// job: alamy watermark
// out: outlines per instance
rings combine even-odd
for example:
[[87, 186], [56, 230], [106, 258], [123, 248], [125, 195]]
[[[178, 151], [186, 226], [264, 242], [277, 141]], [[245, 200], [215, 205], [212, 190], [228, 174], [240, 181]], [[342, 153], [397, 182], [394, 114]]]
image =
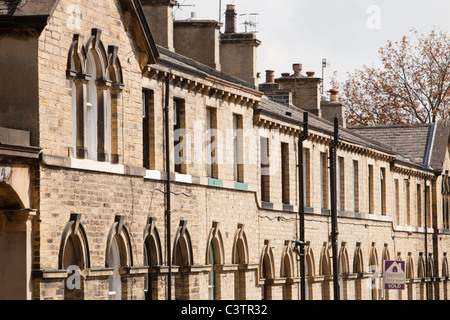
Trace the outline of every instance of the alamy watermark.
[[368, 16], [366, 23], [367, 28], [370, 30], [380, 30], [381, 28], [381, 7], [377, 5], [371, 5], [367, 8], [366, 12]]

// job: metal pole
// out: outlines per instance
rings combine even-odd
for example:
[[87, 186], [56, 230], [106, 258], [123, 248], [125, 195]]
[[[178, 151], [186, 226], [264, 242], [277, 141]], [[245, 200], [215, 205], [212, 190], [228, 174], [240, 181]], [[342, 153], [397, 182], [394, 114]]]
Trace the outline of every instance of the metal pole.
[[171, 300], [172, 296], [172, 274], [171, 251], [171, 187], [171, 181], [170, 174], [171, 170], [170, 157], [170, 146], [169, 141], [170, 123], [169, 118], [170, 86], [170, 81], [171, 75], [169, 72], [166, 79], [165, 102], [165, 138], [166, 142], [165, 146], [166, 156], [166, 167], [167, 179], [166, 202], [166, 229], [167, 227], [166, 235], [167, 261], [169, 270], [168, 277], [168, 300]]
[[333, 273], [334, 295], [334, 300], [340, 300], [339, 280], [338, 267], [338, 237], [337, 214], [337, 208], [336, 175], [336, 171], [337, 148], [339, 136], [339, 118], [335, 116], [334, 121], [334, 140], [330, 149], [330, 173], [331, 195], [331, 203], [332, 225], [332, 244], [333, 266]]
[[303, 149], [303, 141], [307, 140], [308, 134], [308, 112], [304, 112], [303, 117], [303, 132], [298, 141], [298, 153], [299, 163], [298, 167], [299, 185], [299, 209], [298, 207], [299, 215], [299, 240], [304, 244], [300, 246], [300, 261], [301, 283], [301, 300], [305, 300], [306, 292], [305, 269], [305, 247], [304, 249], [305, 239], [304, 209], [304, 177], [303, 170], [304, 166]]

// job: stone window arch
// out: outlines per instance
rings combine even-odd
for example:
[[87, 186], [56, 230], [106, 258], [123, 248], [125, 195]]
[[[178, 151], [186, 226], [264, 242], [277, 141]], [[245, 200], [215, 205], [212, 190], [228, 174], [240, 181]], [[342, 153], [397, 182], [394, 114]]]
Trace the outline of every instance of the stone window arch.
[[238, 224], [238, 228], [235, 235], [233, 244], [232, 255], [232, 263], [235, 264], [245, 264], [249, 263], [249, 256], [248, 243], [246, 234], [244, 230], [244, 225], [242, 224]]
[[414, 265], [412, 255], [409, 251], [408, 256], [406, 262], [406, 279], [413, 279], [414, 277]]
[[81, 271], [90, 267], [89, 249], [85, 230], [84, 229], [80, 222], [81, 216], [80, 214], [71, 214], [69, 222], [66, 225], [62, 234], [59, 255], [59, 269], [70, 271], [71, 278], [65, 281], [64, 290], [64, 300], [84, 300], [84, 283], [81, 275]]
[[106, 248], [106, 260], [105, 264], [107, 268], [111, 268], [113, 270], [113, 274], [109, 278], [109, 294], [110, 300], [122, 300], [122, 282], [121, 275], [123, 267], [132, 266], [133, 264], [133, 259], [129, 234], [124, 224], [124, 216], [117, 215], [109, 233]]
[[176, 233], [174, 245], [173, 260], [173, 264], [179, 266], [190, 266], [194, 264], [193, 254], [192, 247], [191, 238], [189, 232], [187, 228], [187, 220], [181, 220], [179, 227]]
[[247, 288], [245, 283], [247, 275], [247, 266], [249, 262], [249, 254], [248, 243], [244, 224], [239, 223], [234, 237], [232, 251], [232, 264], [237, 265], [238, 269], [236, 272], [235, 287], [235, 298], [238, 300], [246, 300], [247, 296]]
[[117, 119], [112, 119], [112, 115], [117, 113], [117, 104], [118, 96], [124, 87], [121, 64], [118, 58], [118, 46], [109, 46], [107, 52], [101, 38], [101, 29], [92, 29], [91, 36], [85, 45], [80, 44], [80, 35], [74, 35], [69, 51], [68, 63], [66, 75], [71, 82], [72, 96], [72, 133], [73, 137], [71, 150], [72, 156], [83, 159], [87, 158], [92, 160], [108, 162], [108, 161], [117, 162], [118, 157], [117, 132]]
[[331, 264], [330, 247], [327, 242], [324, 242], [322, 246], [320, 257], [319, 266], [319, 275], [331, 275], [332, 266]]
[[447, 257], [447, 253], [445, 252], [443, 253], [442, 270], [442, 277], [447, 278], [449, 277], [449, 266]]
[[81, 214], [72, 214], [69, 221], [66, 225], [62, 235], [59, 254], [59, 269], [67, 269], [70, 265], [75, 265], [82, 269], [89, 268], [90, 264], [89, 249], [86, 234], [84, 228], [80, 222]]
[[218, 285], [220, 281], [220, 277], [216, 277], [216, 272], [215, 265], [223, 265], [225, 261], [224, 260], [224, 251], [223, 240], [222, 235], [220, 231], [218, 222], [213, 222], [211, 230], [209, 235], [207, 244], [206, 261], [206, 265], [210, 265], [211, 267], [209, 274], [209, 281], [208, 285], [209, 291], [209, 299], [214, 300], [220, 297], [221, 293], [219, 291], [220, 285]]
[[261, 291], [263, 300], [271, 300], [272, 298], [271, 285], [269, 280], [275, 278], [275, 272], [273, 251], [271, 245], [271, 240], [265, 240], [260, 260], [260, 274], [259, 276], [262, 281]]
[[354, 256], [353, 267], [353, 272], [359, 274], [363, 274], [364, 270], [363, 256], [361, 247], [361, 243], [357, 243]]
[[151, 267], [160, 266], [162, 265], [162, 254], [161, 243], [159, 233], [156, 227], [156, 218], [150, 216], [144, 229], [144, 265], [148, 266], [149, 270], [145, 277], [145, 291], [146, 299], [150, 300], [157, 296], [158, 292], [153, 292], [152, 280], [150, 275], [150, 271]]
[[294, 254], [293, 245], [291, 240], [287, 240], [286, 239], [281, 258], [281, 267], [280, 274], [282, 278], [286, 278], [286, 281], [283, 286], [283, 300], [292, 300], [292, 286], [293, 280], [295, 276], [295, 259]]

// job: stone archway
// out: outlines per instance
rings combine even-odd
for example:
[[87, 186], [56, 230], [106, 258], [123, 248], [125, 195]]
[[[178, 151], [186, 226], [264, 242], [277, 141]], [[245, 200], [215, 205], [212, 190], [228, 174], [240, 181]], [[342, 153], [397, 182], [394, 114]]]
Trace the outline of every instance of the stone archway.
[[0, 300], [30, 300], [32, 296], [31, 270], [32, 244], [31, 229], [32, 231], [32, 221], [35, 214], [34, 210], [29, 209], [31, 201], [30, 190], [30, 171], [28, 167], [1, 166], [0, 169], [0, 272], [0, 281], [2, 289], [0, 292]]

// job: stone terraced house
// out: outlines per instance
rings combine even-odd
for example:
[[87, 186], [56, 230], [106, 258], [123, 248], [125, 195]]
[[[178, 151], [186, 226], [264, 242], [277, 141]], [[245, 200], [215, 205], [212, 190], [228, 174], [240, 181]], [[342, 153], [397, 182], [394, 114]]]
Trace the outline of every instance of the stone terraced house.
[[[275, 79], [274, 71], [266, 71], [266, 82], [259, 84], [256, 53], [261, 44], [254, 33], [237, 32], [235, 5], [228, 5], [224, 23], [212, 20], [174, 20], [175, 0], [0, 0], [0, 299], [68, 299], [179, 300], [312, 299], [365, 299], [448, 299], [450, 292], [447, 254], [450, 250], [449, 121], [442, 120], [432, 124], [359, 128], [346, 128], [344, 108], [334, 90], [328, 100], [321, 97], [322, 80], [309, 71], [304, 76], [301, 64], [293, 63], [293, 71]], [[384, 290], [382, 266], [385, 260], [405, 261], [405, 290]]]

